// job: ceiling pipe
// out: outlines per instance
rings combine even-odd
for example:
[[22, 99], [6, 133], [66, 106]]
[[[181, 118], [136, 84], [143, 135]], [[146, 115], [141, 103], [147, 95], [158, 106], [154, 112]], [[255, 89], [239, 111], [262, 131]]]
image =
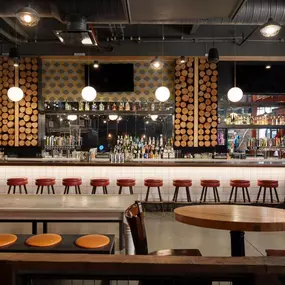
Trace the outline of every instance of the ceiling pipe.
[[0, 28], [0, 35], [1, 35], [7, 39], [9, 41], [13, 43], [20, 44], [28, 43], [28, 40], [21, 39], [17, 38], [14, 36], [5, 31], [4, 29]]

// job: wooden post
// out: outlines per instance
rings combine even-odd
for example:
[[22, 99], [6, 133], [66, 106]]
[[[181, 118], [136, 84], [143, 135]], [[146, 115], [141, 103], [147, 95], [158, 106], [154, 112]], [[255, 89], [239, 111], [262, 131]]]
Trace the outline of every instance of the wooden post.
[[[15, 102], [15, 146], [18, 147], [19, 145], [19, 103], [17, 102]], [[18, 87], [19, 87], [19, 67], [15, 67], [15, 86]]]
[[198, 79], [198, 74], [199, 58], [197, 57], [195, 57], [194, 62], [194, 147], [198, 147], [198, 116], [199, 118], [198, 109], [198, 103], [199, 105], [198, 98], [198, 92], [199, 88]]

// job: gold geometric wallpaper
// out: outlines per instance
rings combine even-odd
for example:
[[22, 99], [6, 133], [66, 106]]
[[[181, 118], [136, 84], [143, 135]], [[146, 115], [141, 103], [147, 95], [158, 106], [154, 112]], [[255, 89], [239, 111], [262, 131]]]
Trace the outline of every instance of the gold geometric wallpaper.
[[[44, 59], [42, 63], [42, 92], [43, 96], [46, 101], [69, 101], [69, 102], [82, 100], [81, 91], [85, 84], [84, 65], [88, 62], [80, 61], [81, 62], [71, 61], [48, 60]], [[134, 64], [134, 92], [102, 93], [97, 93], [96, 101], [114, 102], [127, 101], [133, 102], [154, 101], [156, 96], [154, 94], [157, 87], [161, 86], [163, 75], [163, 84], [170, 89], [171, 95], [171, 100], [174, 100], [174, 78], [175, 62], [165, 62], [163, 69], [159, 71], [153, 70], [150, 66], [149, 62], [141, 61], [137, 61], [132, 63]]]

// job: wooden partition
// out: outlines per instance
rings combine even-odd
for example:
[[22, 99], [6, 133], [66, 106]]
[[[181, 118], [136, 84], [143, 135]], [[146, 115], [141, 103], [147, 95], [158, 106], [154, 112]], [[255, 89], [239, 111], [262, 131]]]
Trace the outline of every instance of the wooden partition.
[[[25, 57], [20, 59], [20, 63], [18, 67], [14, 67], [14, 61], [7, 57], [0, 57], [0, 113], [1, 117], [0, 126], [0, 146], [38, 146], [38, 89], [39, 77], [38, 72], [39, 66], [38, 58]], [[10, 100], [7, 95], [9, 88], [14, 86], [20, 87], [24, 93], [24, 98], [20, 101], [15, 103]]]
[[175, 139], [174, 141], [175, 147], [213, 147], [217, 145], [218, 107], [217, 103], [218, 101], [218, 75], [217, 64], [213, 63], [208, 63], [205, 57], [189, 57], [185, 63], [181, 63], [180, 59], [176, 59], [175, 76], [175, 100], [176, 104], [175, 111]]

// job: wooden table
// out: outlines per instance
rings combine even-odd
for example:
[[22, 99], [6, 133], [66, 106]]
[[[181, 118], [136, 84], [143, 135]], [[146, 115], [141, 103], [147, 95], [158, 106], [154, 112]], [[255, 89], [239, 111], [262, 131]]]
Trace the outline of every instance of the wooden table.
[[226, 205], [199, 205], [197, 206], [189, 206], [177, 208], [174, 210], [175, 214], [175, 219], [180, 222], [191, 225], [207, 228], [226, 230], [230, 230], [231, 242], [231, 252], [232, 256], [245, 256], [244, 231], [264, 232], [285, 231], [285, 210], [273, 208], [254, 206]]
[[[119, 223], [119, 233], [120, 249], [123, 249], [123, 241], [125, 236], [126, 254], [134, 254], [134, 248], [130, 230], [125, 219], [125, 210], [137, 199], [137, 195], [111, 195], [106, 195], [0, 195], [0, 222], [33, 222], [33, 233], [36, 234], [36, 224], [39, 222], [47, 223], [64, 222], [89, 222], [112, 223]], [[44, 233], [48, 230], [44, 228]]]

